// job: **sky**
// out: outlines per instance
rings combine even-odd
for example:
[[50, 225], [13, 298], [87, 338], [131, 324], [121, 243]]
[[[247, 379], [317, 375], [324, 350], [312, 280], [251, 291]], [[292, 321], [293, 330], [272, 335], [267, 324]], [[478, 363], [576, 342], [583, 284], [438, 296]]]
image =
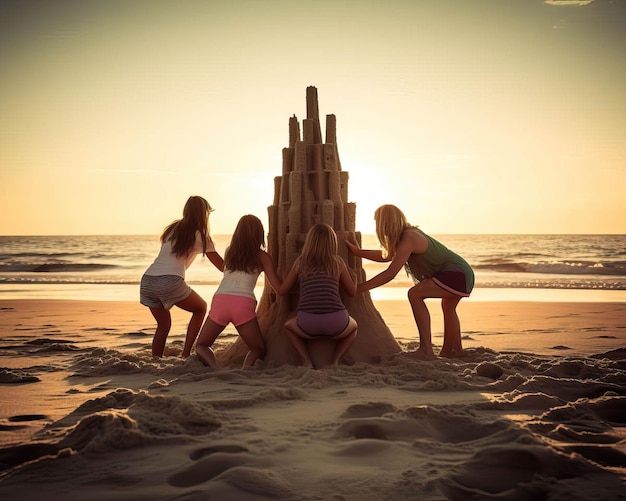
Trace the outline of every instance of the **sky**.
[[336, 114], [338, 150], [343, 170], [349, 171], [349, 201], [357, 203], [357, 230], [372, 234], [375, 207], [392, 202], [427, 233], [626, 233], [626, 0], [559, 1], [531, 0], [309, 1], [287, 0], [104, 0], [0, 0], [0, 235], [159, 234], [166, 225], [182, 216], [182, 208], [189, 195], [203, 195], [215, 209], [210, 220], [212, 233], [230, 234], [242, 214], [257, 214], [267, 227], [267, 208], [273, 201], [274, 178], [282, 173], [282, 149], [288, 146], [288, 117], [306, 118], [306, 86], [317, 86], [320, 115]]

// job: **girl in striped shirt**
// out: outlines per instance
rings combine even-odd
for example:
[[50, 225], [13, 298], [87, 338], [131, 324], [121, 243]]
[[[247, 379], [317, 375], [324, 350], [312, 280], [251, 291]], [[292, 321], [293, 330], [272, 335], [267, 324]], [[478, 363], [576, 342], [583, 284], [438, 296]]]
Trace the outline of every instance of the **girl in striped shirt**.
[[281, 295], [286, 294], [298, 280], [300, 289], [299, 302], [296, 317], [289, 319], [285, 325], [289, 339], [300, 356], [304, 366], [314, 368], [305, 341], [322, 337], [337, 339], [337, 343], [331, 365], [338, 365], [342, 357], [350, 347], [356, 337], [357, 323], [349, 314], [341, 299], [339, 290], [341, 286], [350, 297], [355, 296], [357, 287], [345, 263], [338, 254], [338, 246], [336, 233], [329, 225], [321, 223], [313, 226], [307, 233], [301, 255], [297, 258], [288, 274], [285, 278], [279, 291]]

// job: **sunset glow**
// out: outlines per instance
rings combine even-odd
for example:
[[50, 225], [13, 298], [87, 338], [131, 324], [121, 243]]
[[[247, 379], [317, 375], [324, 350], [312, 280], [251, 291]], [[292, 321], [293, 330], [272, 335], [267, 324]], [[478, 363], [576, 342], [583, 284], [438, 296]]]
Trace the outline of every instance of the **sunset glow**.
[[357, 229], [371, 234], [373, 209], [384, 202], [400, 206], [412, 221], [432, 233], [626, 233], [626, 200], [620, 190], [626, 185], [626, 35], [621, 23], [626, 17], [625, 0], [568, 2], [487, 0], [342, 2], [171, 1], [94, 2], [37, 0], [0, 2], [0, 224], [0, 235], [65, 234], [154, 234], [180, 215], [184, 202], [190, 194], [203, 195], [217, 209], [211, 216], [212, 232], [230, 233], [241, 215], [252, 212], [267, 222], [267, 207], [272, 204], [273, 178], [281, 173], [281, 150], [288, 145], [288, 117], [306, 118], [305, 91], [310, 84], [318, 87], [320, 115], [335, 114], [341, 167], [350, 173], [349, 198], [357, 204]]

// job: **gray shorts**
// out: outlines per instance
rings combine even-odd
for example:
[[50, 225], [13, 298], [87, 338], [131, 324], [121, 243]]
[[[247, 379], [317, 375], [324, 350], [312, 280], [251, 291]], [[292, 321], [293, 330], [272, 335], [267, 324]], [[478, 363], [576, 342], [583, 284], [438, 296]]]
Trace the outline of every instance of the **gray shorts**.
[[171, 309], [175, 304], [185, 299], [191, 294], [192, 290], [186, 283], [182, 277], [174, 275], [153, 276], [147, 275], [143, 275], [140, 286], [140, 303], [150, 308], [163, 308], [167, 310]]

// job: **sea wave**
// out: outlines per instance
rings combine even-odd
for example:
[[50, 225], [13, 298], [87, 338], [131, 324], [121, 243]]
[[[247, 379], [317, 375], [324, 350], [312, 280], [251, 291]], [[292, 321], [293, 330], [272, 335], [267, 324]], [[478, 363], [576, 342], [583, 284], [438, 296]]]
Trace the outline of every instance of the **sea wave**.
[[[441, 235], [440, 241], [466, 259], [476, 271], [476, 288], [522, 288], [626, 290], [626, 235]], [[138, 285], [144, 271], [153, 260], [159, 246], [158, 236], [74, 236], [0, 237], [0, 284], [35, 286], [56, 284], [83, 285], [87, 284]], [[199, 257], [187, 271], [185, 280], [192, 285], [218, 285], [222, 274], [205, 258]], [[363, 260], [362, 265], [368, 279], [384, 270], [384, 264]], [[408, 287], [412, 282], [402, 272], [387, 285], [391, 287]], [[216, 248], [223, 252], [230, 241], [230, 235], [215, 235]], [[379, 244], [375, 235], [362, 235], [364, 248], [378, 248]], [[264, 284], [262, 275], [259, 285]]]
[[[38, 284], [45, 285], [69, 285], [73, 284], [82, 285], [136, 285], [138, 288], [140, 283], [138, 279], [129, 279], [125, 278], [121, 279], [107, 278], [100, 279], [91, 277], [60, 277], [56, 276], [47, 278], [23, 276], [9, 277], [0, 277], [0, 284], [15, 284], [34, 285]], [[217, 286], [221, 282], [218, 280], [187, 280], [188, 285], [196, 285]]]
[[[501, 289], [505, 288], [522, 289], [568, 289], [575, 290], [579, 289], [592, 290], [626, 290], [626, 279], [605, 280], [601, 277], [585, 279], [581, 278], [571, 278], [566, 277], [521, 279], [517, 277], [516, 279], [485, 279], [476, 281], [475, 288], [492, 288]], [[139, 281], [123, 279], [104, 279], [66, 278], [52, 277], [47, 279], [24, 277], [19, 277], [8, 279], [0, 276], [0, 285], [39, 285], [43, 286], [52, 285], [128, 285], [139, 287]], [[216, 287], [220, 284], [219, 280], [186, 280], [190, 286], [207, 286]], [[407, 279], [405, 280], [394, 280], [385, 287], [400, 288], [410, 287], [412, 283]], [[262, 291], [263, 283], [257, 285]]]
[[473, 264], [473, 269], [505, 273], [524, 273], [547, 274], [572, 275], [603, 275], [626, 276], [626, 261], [601, 262], [593, 261], [580, 261], [574, 260], [550, 262], [539, 262], [515, 261], [504, 259], [495, 259], [491, 260], [487, 260], [477, 264]]
[[537, 279], [528, 281], [521, 280], [499, 281], [484, 281], [476, 284], [476, 288], [497, 288], [526, 289], [548, 289], [589, 290], [626, 290], [626, 281], [622, 280], [609, 281], [597, 280], [552, 280], [548, 279], [542, 280]]
[[118, 265], [99, 263], [79, 263], [57, 262], [31, 263], [18, 263], [0, 264], [0, 273], [50, 273], [54, 272], [59, 273], [79, 272], [84, 273], [95, 272], [103, 270], [119, 269], [123, 268]]

